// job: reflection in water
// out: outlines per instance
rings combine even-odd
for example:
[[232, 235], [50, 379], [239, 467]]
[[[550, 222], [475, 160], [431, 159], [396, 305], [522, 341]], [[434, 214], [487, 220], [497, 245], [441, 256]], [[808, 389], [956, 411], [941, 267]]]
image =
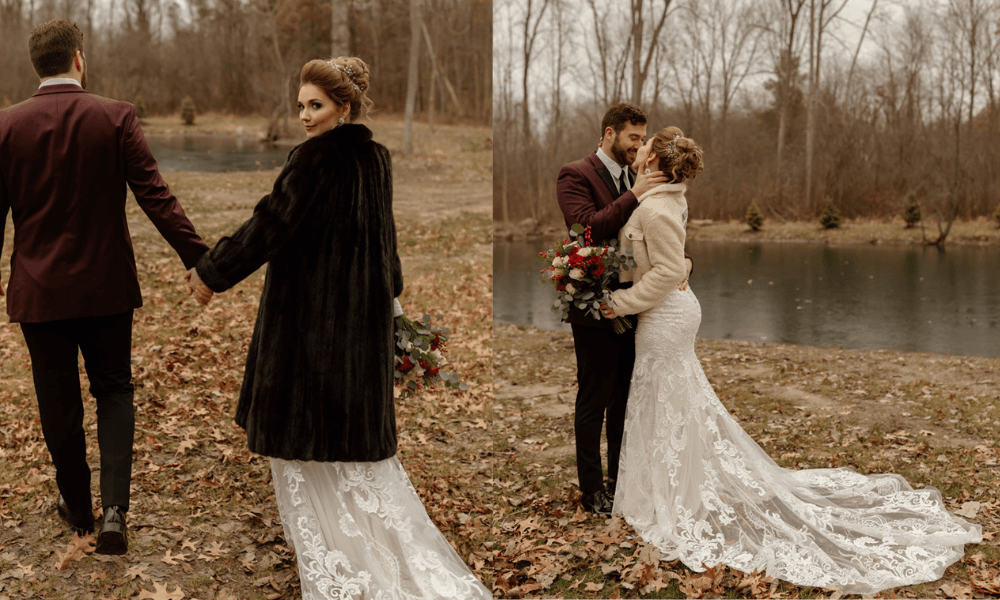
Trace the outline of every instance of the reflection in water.
[[[696, 263], [690, 284], [701, 302], [703, 314], [699, 337], [714, 339], [732, 339], [865, 349], [883, 348], [953, 354], [1000, 356], [1000, 282], [995, 275], [1000, 269], [1000, 252], [990, 247], [951, 247], [945, 253], [933, 248], [902, 246], [830, 246], [817, 244], [700, 242], [690, 241], [686, 249]], [[546, 329], [570, 330], [550, 308], [555, 297], [550, 286], [539, 283], [537, 253], [546, 242], [496, 242], [494, 249], [494, 313], [496, 321], [529, 324]]]
[[147, 135], [146, 139], [161, 172], [186, 171], [206, 171], [213, 172], [262, 170], [283, 166], [291, 148], [287, 146], [277, 146], [260, 142], [254, 139], [240, 136], [194, 134], [182, 135]]

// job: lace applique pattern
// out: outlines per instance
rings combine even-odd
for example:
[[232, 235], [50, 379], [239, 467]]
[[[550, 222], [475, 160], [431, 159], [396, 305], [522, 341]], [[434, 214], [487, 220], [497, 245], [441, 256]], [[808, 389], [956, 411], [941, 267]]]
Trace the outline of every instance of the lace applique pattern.
[[397, 458], [372, 463], [327, 463], [288, 461], [271, 458], [277, 500], [286, 538], [297, 551], [303, 600], [442, 600], [458, 598], [487, 599], [493, 596], [476, 578], [431, 521]]
[[981, 542], [981, 527], [948, 514], [939, 492], [932, 488], [913, 490], [901, 476], [890, 474], [866, 476], [845, 468], [794, 471], [781, 468], [746, 434], [717, 397], [694, 352], [695, 335], [701, 320], [701, 308], [692, 290], [672, 291], [660, 306], [640, 314], [636, 337], [636, 359], [629, 397], [614, 513], [623, 515], [644, 540], [657, 546], [669, 561], [678, 557], [695, 572], [721, 563], [749, 573], [755, 569], [799, 585], [842, 589], [843, 593], [872, 594], [884, 589], [940, 579], [948, 565], [962, 558], [965, 544]]

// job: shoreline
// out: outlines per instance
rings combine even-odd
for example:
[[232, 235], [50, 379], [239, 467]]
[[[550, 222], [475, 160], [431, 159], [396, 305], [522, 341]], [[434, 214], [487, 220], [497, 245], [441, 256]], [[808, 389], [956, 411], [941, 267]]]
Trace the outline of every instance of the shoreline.
[[[803, 351], [865, 353], [873, 354], [886, 353], [922, 355], [946, 358], [984, 360], [988, 361], [993, 360], [1000, 361], [1000, 356], [992, 356], [977, 354], [953, 354], [928, 350], [909, 350], [886, 347], [880, 348], [860, 348], [845, 346], [837, 344], [831, 346], [779, 341], [769, 341], [747, 340], [736, 338], [710, 338], [696, 335], [696, 344], [706, 345], [723, 346], [730, 344], [738, 346], [746, 345], [776, 348], [788, 348], [799, 349]], [[506, 327], [530, 332], [534, 334], [571, 335], [570, 331], [544, 328], [533, 324], [517, 323], [507, 321], [493, 320], [493, 328]]]
[[[763, 242], [818, 243], [830, 245], [850, 245], [857, 244], [930, 246], [923, 239], [920, 227], [906, 228], [901, 218], [886, 221], [870, 219], [845, 219], [840, 227], [830, 230], [822, 229], [816, 221], [800, 221], [781, 223], [766, 223], [761, 231], [754, 232], [742, 221], [716, 221], [696, 218], [688, 223], [687, 240], [730, 242]], [[993, 221], [982, 217], [974, 220], [955, 220], [944, 245], [987, 246], [1000, 245], [1000, 230]], [[502, 241], [555, 240], [564, 235], [562, 227], [552, 224], [539, 224], [530, 218], [516, 223], [495, 221], [493, 228], [494, 240]], [[933, 239], [938, 228], [932, 222], [924, 227], [928, 239]]]

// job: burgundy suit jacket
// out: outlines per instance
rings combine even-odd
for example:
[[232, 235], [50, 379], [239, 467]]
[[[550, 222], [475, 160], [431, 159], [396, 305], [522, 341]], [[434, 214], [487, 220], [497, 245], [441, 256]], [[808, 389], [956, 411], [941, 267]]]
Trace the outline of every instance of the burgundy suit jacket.
[[[637, 198], [631, 190], [619, 195], [611, 174], [594, 152], [579, 161], [565, 165], [560, 171], [557, 182], [557, 199], [568, 229], [575, 224], [591, 227], [591, 236], [594, 243], [618, 237], [618, 233], [638, 206]], [[612, 322], [605, 319], [596, 320], [580, 309], [572, 307], [564, 320], [568, 323], [607, 328], [612, 327]]]
[[594, 152], [579, 161], [565, 165], [560, 171], [557, 182], [557, 194], [558, 202], [568, 228], [577, 223], [592, 228], [591, 235], [594, 243], [611, 238], [617, 238], [619, 232], [638, 205], [636, 195], [630, 190], [618, 196], [616, 185], [608, 170]]
[[125, 213], [126, 183], [131, 188], [140, 207], [181, 258], [186, 268], [192, 268], [207, 248], [158, 172], [154, 158], [146, 144], [131, 104], [95, 96], [70, 83], [41, 87], [29, 100], [0, 111], [0, 247], [8, 210], [12, 212], [14, 236], [10, 278], [7, 287], [7, 309], [11, 322], [41, 322], [121, 313], [142, 306], [135, 260]]

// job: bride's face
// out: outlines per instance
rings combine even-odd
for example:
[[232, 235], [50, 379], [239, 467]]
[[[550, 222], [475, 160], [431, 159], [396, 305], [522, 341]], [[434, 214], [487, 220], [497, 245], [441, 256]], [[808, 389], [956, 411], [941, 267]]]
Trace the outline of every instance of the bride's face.
[[350, 110], [349, 105], [336, 103], [319, 87], [310, 83], [301, 86], [298, 97], [298, 106], [300, 119], [305, 127], [307, 138], [315, 137], [332, 129], [338, 125], [338, 120], [342, 117], [346, 117]]

